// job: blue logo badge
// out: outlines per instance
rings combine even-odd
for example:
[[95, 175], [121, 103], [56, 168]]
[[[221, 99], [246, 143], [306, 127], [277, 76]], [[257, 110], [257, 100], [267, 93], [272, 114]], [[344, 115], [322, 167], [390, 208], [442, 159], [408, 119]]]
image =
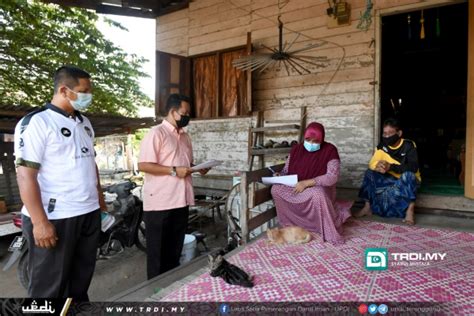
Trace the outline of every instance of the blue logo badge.
[[365, 268], [370, 271], [373, 270], [386, 270], [388, 267], [388, 250], [385, 248], [367, 248], [365, 251]]
[[381, 304], [380, 306], [379, 304], [378, 311], [381, 315], [382, 313], [382, 315], [387, 313], [388, 311], [388, 306], [384, 304]]
[[371, 304], [368, 309], [368, 312], [373, 315], [375, 315], [377, 312], [377, 308], [379, 307], [375, 304]]
[[219, 308], [220, 313], [223, 314], [229, 314], [230, 312], [230, 308], [228, 304], [221, 304]]

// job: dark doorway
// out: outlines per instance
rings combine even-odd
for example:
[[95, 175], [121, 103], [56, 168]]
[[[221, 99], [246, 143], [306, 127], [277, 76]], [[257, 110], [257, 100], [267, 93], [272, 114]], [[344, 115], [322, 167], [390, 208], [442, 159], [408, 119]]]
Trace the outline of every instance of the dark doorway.
[[460, 163], [466, 132], [467, 74], [468, 2], [423, 10], [425, 39], [420, 38], [422, 10], [382, 17], [381, 111], [381, 121], [394, 116], [402, 121], [404, 137], [416, 141], [423, 181], [420, 191], [424, 193], [448, 195], [461, 195], [465, 192], [459, 179], [462, 167]]

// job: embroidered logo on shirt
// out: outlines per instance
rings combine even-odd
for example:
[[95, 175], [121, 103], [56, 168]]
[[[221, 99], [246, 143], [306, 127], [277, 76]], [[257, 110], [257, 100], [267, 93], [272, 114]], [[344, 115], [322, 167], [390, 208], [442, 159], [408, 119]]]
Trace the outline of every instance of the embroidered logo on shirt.
[[86, 153], [90, 150], [86, 147], [82, 147], [81, 149], [82, 153]]
[[54, 211], [56, 202], [56, 199], [52, 198], [49, 200], [48, 209], [48, 213], [50, 213]]
[[407, 154], [405, 153], [401, 153], [401, 156], [405, 156]]
[[84, 128], [89, 136], [90, 137], [92, 137], [92, 133], [91, 129], [87, 126], [84, 126]]
[[69, 137], [71, 136], [71, 132], [70, 130], [66, 128], [62, 128], [61, 131], [61, 132], [65, 137]]
[[24, 143], [23, 138], [20, 138], [19, 145], [20, 148], [24, 147]]

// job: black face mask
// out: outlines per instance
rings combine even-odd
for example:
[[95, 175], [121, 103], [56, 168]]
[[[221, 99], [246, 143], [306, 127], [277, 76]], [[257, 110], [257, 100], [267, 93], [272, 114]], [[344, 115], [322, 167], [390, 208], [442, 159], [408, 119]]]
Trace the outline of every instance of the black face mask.
[[181, 119], [179, 120], [175, 120], [178, 127], [178, 128], [182, 128], [188, 125], [190, 120], [190, 116], [185, 115], [181, 115]]
[[382, 144], [386, 146], [393, 146], [400, 138], [401, 137], [397, 134], [395, 134], [389, 137], [382, 137]]

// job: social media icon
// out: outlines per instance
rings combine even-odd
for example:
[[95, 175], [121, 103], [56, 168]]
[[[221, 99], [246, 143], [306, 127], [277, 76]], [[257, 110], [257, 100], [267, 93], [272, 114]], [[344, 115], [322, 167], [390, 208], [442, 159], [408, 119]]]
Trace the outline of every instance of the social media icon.
[[368, 309], [367, 305], [365, 304], [360, 304], [360, 307], [359, 305], [358, 310], [360, 314], [364, 314], [367, 313]]
[[370, 271], [373, 270], [386, 270], [388, 266], [388, 250], [385, 248], [367, 248], [365, 251], [365, 268]]
[[378, 306], [375, 304], [371, 304], [368, 308], [368, 312], [373, 315], [375, 315], [377, 312]]
[[230, 308], [228, 304], [221, 304], [219, 308], [220, 313], [223, 314], [229, 314], [230, 312]]
[[378, 312], [383, 315], [384, 313], [385, 315], [388, 311], [388, 306], [384, 304], [382, 304], [378, 306]]

